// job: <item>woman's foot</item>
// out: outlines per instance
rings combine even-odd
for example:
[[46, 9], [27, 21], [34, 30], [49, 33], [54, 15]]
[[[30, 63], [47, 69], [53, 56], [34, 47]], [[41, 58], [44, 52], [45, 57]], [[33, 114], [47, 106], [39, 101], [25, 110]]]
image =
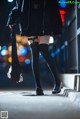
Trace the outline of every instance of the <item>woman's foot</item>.
[[60, 82], [60, 84], [55, 86], [52, 91], [52, 94], [56, 94], [61, 92], [62, 84], [62, 82]]
[[37, 88], [36, 91], [36, 95], [44, 95], [43, 90], [41, 88]]

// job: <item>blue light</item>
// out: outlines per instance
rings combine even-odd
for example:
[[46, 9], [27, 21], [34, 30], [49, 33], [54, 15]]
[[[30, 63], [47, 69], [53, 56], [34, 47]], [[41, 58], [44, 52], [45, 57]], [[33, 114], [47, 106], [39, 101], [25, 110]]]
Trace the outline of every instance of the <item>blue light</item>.
[[4, 46], [3, 45], [2, 50], [7, 50], [7, 48], [8, 47]]
[[66, 42], [65, 40], [65, 46], [69, 45], [68, 44], [67, 40]]
[[59, 4], [60, 2], [60, 7], [65, 8], [66, 8], [66, 0], [60, 0]]
[[65, 45], [63, 45], [62, 44], [61, 49], [64, 49], [65, 47]]
[[60, 51], [59, 47], [57, 50], [58, 54]]
[[56, 55], [61, 52], [60, 51], [60, 50], [59, 47], [55, 53]]
[[28, 53], [28, 52], [27, 48], [24, 47], [20, 49], [20, 54], [24, 56]]
[[42, 54], [40, 52], [39, 54], [39, 58], [43, 58]]
[[13, 2], [13, 0], [8, 0], [8, 2]]
[[2, 50], [1, 53], [2, 56], [5, 56], [6, 54], [6, 50]]
[[26, 64], [30, 64], [31, 63], [30, 59], [26, 59], [25, 62]]
[[54, 57], [55, 55], [54, 51], [53, 53], [52, 51], [51, 56]]

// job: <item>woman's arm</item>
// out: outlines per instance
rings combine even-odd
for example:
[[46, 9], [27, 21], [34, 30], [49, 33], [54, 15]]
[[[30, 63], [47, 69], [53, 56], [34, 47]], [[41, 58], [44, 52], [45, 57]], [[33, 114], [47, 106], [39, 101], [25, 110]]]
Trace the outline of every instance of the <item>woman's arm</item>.
[[24, 0], [16, 0], [16, 5], [17, 7], [20, 11], [20, 13], [23, 9], [24, 4]]
[[8, 26], [11, 28], [16, 22], [21, 15], [22, 10], [23, 6], [23, 4], [24, 0], [16, 0], [16, 5], [17, 6], [13, 7], [14, 8], [10, 11], [7, 23], [7, 27]]

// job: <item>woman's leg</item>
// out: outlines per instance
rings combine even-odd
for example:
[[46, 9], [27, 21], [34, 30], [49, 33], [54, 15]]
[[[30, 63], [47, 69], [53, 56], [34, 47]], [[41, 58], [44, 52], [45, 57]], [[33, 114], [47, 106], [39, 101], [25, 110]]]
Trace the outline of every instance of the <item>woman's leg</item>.
[[43, 95], [43, 90], [42, 90], [39, 78], [40, 77], [39, 64], [39, 46], [38, 42], [34, 42], [31, 44], [32, 52], [32, 69], [34, 77], [36, 84], [37, 89], [36, 90], [37, 95]]
[[17, 35], [13, 34], [12, 41], [12, 66], [11, 75], [11, 79], [16, 82], [18, 82], [19, 81], [21, 76], [19, 75], [22, 75], [21, 71], [22, 73], [21, 69], [20, 64], [18, 60], [17, 50], [16, 41], [16, 36]]
[[20, 69], [20, 65], [18, 59], [17, 51], [16, 40], [16, 36], [14, 36], [12, 40], [12, 68], [13, 70]]
[[48, 45], [46, 44], [40, 44], [39, 47], [42, 55], [43, 55], [47, 62], [51, 72], [54, 77], [55, 86], [53, 87], [55, 87], [52, 93], [59, 93], [61, 89], [60, 88], [60, 81], [58, 76], [58, 72], [56, 67], [54, 59], [53, 59], [49, 53], [48, 49]]

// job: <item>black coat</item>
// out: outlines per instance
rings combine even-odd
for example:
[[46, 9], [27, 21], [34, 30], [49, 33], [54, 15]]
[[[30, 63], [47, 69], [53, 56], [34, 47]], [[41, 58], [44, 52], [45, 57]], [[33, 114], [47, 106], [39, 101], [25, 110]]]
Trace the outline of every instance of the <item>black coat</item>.
[[18, 6], [20, 11], [21, 9], [22, 14], [21, 19], [21, 23], [23, 34], [27, 35], [27, 36], [48, 35], [53, 35], [60, 34], [62, 29], [61, 16], [60, 18], [59, 7], [57, 0], [17, 0], [19, 1]]

